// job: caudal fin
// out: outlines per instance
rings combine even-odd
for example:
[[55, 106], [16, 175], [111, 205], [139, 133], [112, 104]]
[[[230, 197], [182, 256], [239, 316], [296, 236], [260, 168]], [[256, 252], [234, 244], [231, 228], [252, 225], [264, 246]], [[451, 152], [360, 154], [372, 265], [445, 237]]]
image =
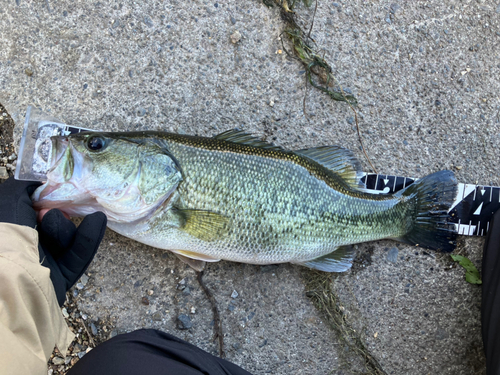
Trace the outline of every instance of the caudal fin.
[[453, 224], [449, 223], [450, 216], [448, 212], [455, 199], [457, 192], [457, 181], [453, 173], [448, 170], [444, 170], [432, 174], [414, 182], [413, 184], [397, 194], [415, 201], [414, 221], [408, 233], [398, 240], [417, 246], [429, 249], [445, 252], [450, 252], [454, 250], [456, 246], [456, 234]]

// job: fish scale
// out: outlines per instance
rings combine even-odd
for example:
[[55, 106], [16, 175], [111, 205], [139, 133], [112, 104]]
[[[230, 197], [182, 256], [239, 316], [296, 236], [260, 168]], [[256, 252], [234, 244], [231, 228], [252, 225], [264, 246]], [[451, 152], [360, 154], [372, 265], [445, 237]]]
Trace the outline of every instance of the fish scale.
[[[88, 196], [100, 203], [99, 192], [95, 176], [113, 175], [113, 181], [106, 181], [107, 186], [115, 181], [122, 184], [119, 171], [136, 173], [137, 184], [129, 187], [122, 195], [138, 194], [135, 200], [129, 197], [94, 208], [108, 214], [110, 228], [124, 235], [149, 245], [173, 251], [182, 257], [208, 261], [227, 260], [258, 264], [293, 262], [326, 271], [342, 271], [348, 268], [355, 254], [346, 245], [385, 238], [393, 238], [427, 248], [449, 251], [454, 247], [454, 232], [448, 228], [446, 212], [456, 195], [456, 181], [452, 172], [442, 171], [426, 177], [402, 191], [391, 195], [369, 194], [361, 188], [357, 179], [359, 164], [348, 150], [335, 146], [321, 147], [308, 150], [286, 151], [238, 131], [229, 131], [213, 138], [208, 138], [160, 132], [113, 133], [83, 133], [70, 136], [59, 144], [71, 144], [70, 149], [56, 154], [63, 156], [48, 174], [48, 185], [63, 178], [54, 174], [59, 170], [69, 170], [65, 165], [75, 164], [73, 175], [82, 177], [79, 181], [67, 180], [86, 192], [79, 196]], [[52, 186], [47, 197], [43, 193], [44, 186], [35, 195], [39, 207], [54, 205], [58, 198], [58, 186]], [[78, 213], [78, 207], [70, 207], [67, 198], [58, 207]], [[128, 220], [120, 218], [121, 211], [129, 213], [132, 218]], [[113, 159], [125, 164], [118, 169], [113, 167]], [[99, 150], [89, 149], [89, 144], [100, 144]], [[143, 217], [132, 216], [131, 211], [144, 213]], [[77, 164], [93, 161], [85, 167]]]
[[[406, 214], [404, 210], [387, 211], [389, 207], [396, 205], [397, 199], [377, 195], [368, 205], [355, 190], [352, 197], [343, 195], [317, 178], [307, 169], [291, 160], [276, 157], [276, 152], [263, 150], [259, 155], [250, 155], [245, 152], [230, 152], [206, 148], [167, 141], [167, 148], [177, 159], [183, 171], [183, 181], [178, 190], [179, 198], [177, 205], [181, 208], [195, 208], [215, 212], [230, 218], [230, 228], [227, 238], [213, 243], [205, 243], [201, 238], [196, 245], [177, 243], [180, 250], [199, 251], [216, 258], [231, 259], [244, 262], [275, 263], [290, 261], [300, 262], [330, 253], [338, 246], [394, 236], [398, 237], [404, 230], [393, 223]], [[352, 211], [365, 213], [364, 217], [354, 217]], [[377, 211], [384, 212], [383, 217], [376, 215]]]

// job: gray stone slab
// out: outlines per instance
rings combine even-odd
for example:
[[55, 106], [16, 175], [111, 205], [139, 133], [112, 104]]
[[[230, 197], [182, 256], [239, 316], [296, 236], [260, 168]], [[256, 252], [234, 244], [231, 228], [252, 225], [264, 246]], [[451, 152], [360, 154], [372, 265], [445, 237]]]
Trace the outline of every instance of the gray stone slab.
[[[306, 93], [303, 67], [284, 53], [280, 54], [282, 22], [277, 12], [256, 1], [187, 1], [32, 2], [22, 0], [5, 2], [0, 9], [0, 101], [16, 121], [18, 139], [26, 106], [35, 105], [66, 122], [84, 127], [108, 130], [164, 130], [209, 136], [237, 126], [290, 149], [338, 143], [355, 151], [367, 171], [369, 166], [361, 154], [350, 109], [309, 88]], [[454, 169], [460, 182], [500, 185], [498, 163], [500, 156], [500, 70], [498, 50], [500, 35], [497, 1], [446, 2], [376, 1], [319, 1], [312, 35], [332, 66], [337, 80], [359, 98], [360, 124], [367, 150], [379, 172], [419, 177], [444, 168]], [[361, 246], [354, 269], [336, 278], [333, 285], [349, 321], [361, 335], [364, 343], [388, 374], [468, 374], [484, 372], [479, 319], [480, 287], [465, 284], [462, 270], [454, 266], [446, 255], [424, 254], [421, 249], [386, 241]], [[341, 373], [343, 347], [304, 294], [300, 268], [284, 264], [268, 272], [262, 267], [223, 262], [209, 265], [206, 278], [219, 304], [228, 348], [228, 358], [255, 373]], [[147, 326], [163, 329], [213, 352], [210, 306], [195, 282], [195, 274], [172, 256], [125, 239], [109, 231], [91, 268], [89, 281], [80, 294], [79, 307], [94, 319], [105, 316], [115, 319], [118, 332]], [[459, 251], [480, 265], [482, 240], [463, 239]], [[176, 319], [181, 313], [191, 317], [192, 329], [177, 330]], [[301, 22], [309, 24], [313, 11], [298, 8]], [[343, 367], [344, 374], [360, 368], [354, 359], [351, 369]], [[234, 44], [230, 38], [238, 30], [241, 40]], [[182, 278], [187, 285], [184, 291], [176, 288]], [[302, 113], [304, 94], [308, 116]], [[145, 296], [150, 305], [141, 304]]]

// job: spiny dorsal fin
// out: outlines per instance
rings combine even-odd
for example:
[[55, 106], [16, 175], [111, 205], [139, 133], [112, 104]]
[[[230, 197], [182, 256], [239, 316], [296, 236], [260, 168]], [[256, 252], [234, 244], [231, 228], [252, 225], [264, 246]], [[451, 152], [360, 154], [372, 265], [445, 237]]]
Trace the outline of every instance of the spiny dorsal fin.
[[227, 224], [230, 220], [227, 217], [211, 211], [191, 209], [176, 209], [176, 211], [179, 215], [184, 223], [181, 227], [182, 230], [197, 238], [210, 242], [222, 238], [227, 234], [228, 228]]
[[257, 137], [239, 130], [238, 129], [234, 129], [222, 133], [213, 137], [216, 139], [223, 140], [234, 143], [246, 145], [271, 150], [280, 151], [284, 150], [280, 147], [272, 144], [262, 140]]
[[313, 269], [328, 272], [343, 272], [349, 269], [352, 265], [352, 261], [355, 256], [355, 251], [353, 246], [349, 245], [340, 247], [328, 254], [302, 263], [297, 263]]
[[306, 157], [315, 161], [339, 176], [347, 182], [352, 187], [358, 189], [363, 189], [365, 186], [360, 182], [361, 174], [361, 164], [350, 150], [344, 148], [339, 146], [323, 146], [315, 148], [293, 151], [297, 154]]

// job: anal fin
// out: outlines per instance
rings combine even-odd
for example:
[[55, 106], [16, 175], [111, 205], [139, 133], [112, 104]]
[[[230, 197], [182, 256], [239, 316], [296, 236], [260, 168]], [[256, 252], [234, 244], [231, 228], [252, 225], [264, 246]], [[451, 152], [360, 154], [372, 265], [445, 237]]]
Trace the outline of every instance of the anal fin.
[[330, 253], [317, 258], [312, 259], [306, 262], [296, 263], [310, 268], [326, 272], [343, 272], [347, 270], [352, 267], [352, 262], [355, 256], [355, 251], [352, 245], [342, 246]]

